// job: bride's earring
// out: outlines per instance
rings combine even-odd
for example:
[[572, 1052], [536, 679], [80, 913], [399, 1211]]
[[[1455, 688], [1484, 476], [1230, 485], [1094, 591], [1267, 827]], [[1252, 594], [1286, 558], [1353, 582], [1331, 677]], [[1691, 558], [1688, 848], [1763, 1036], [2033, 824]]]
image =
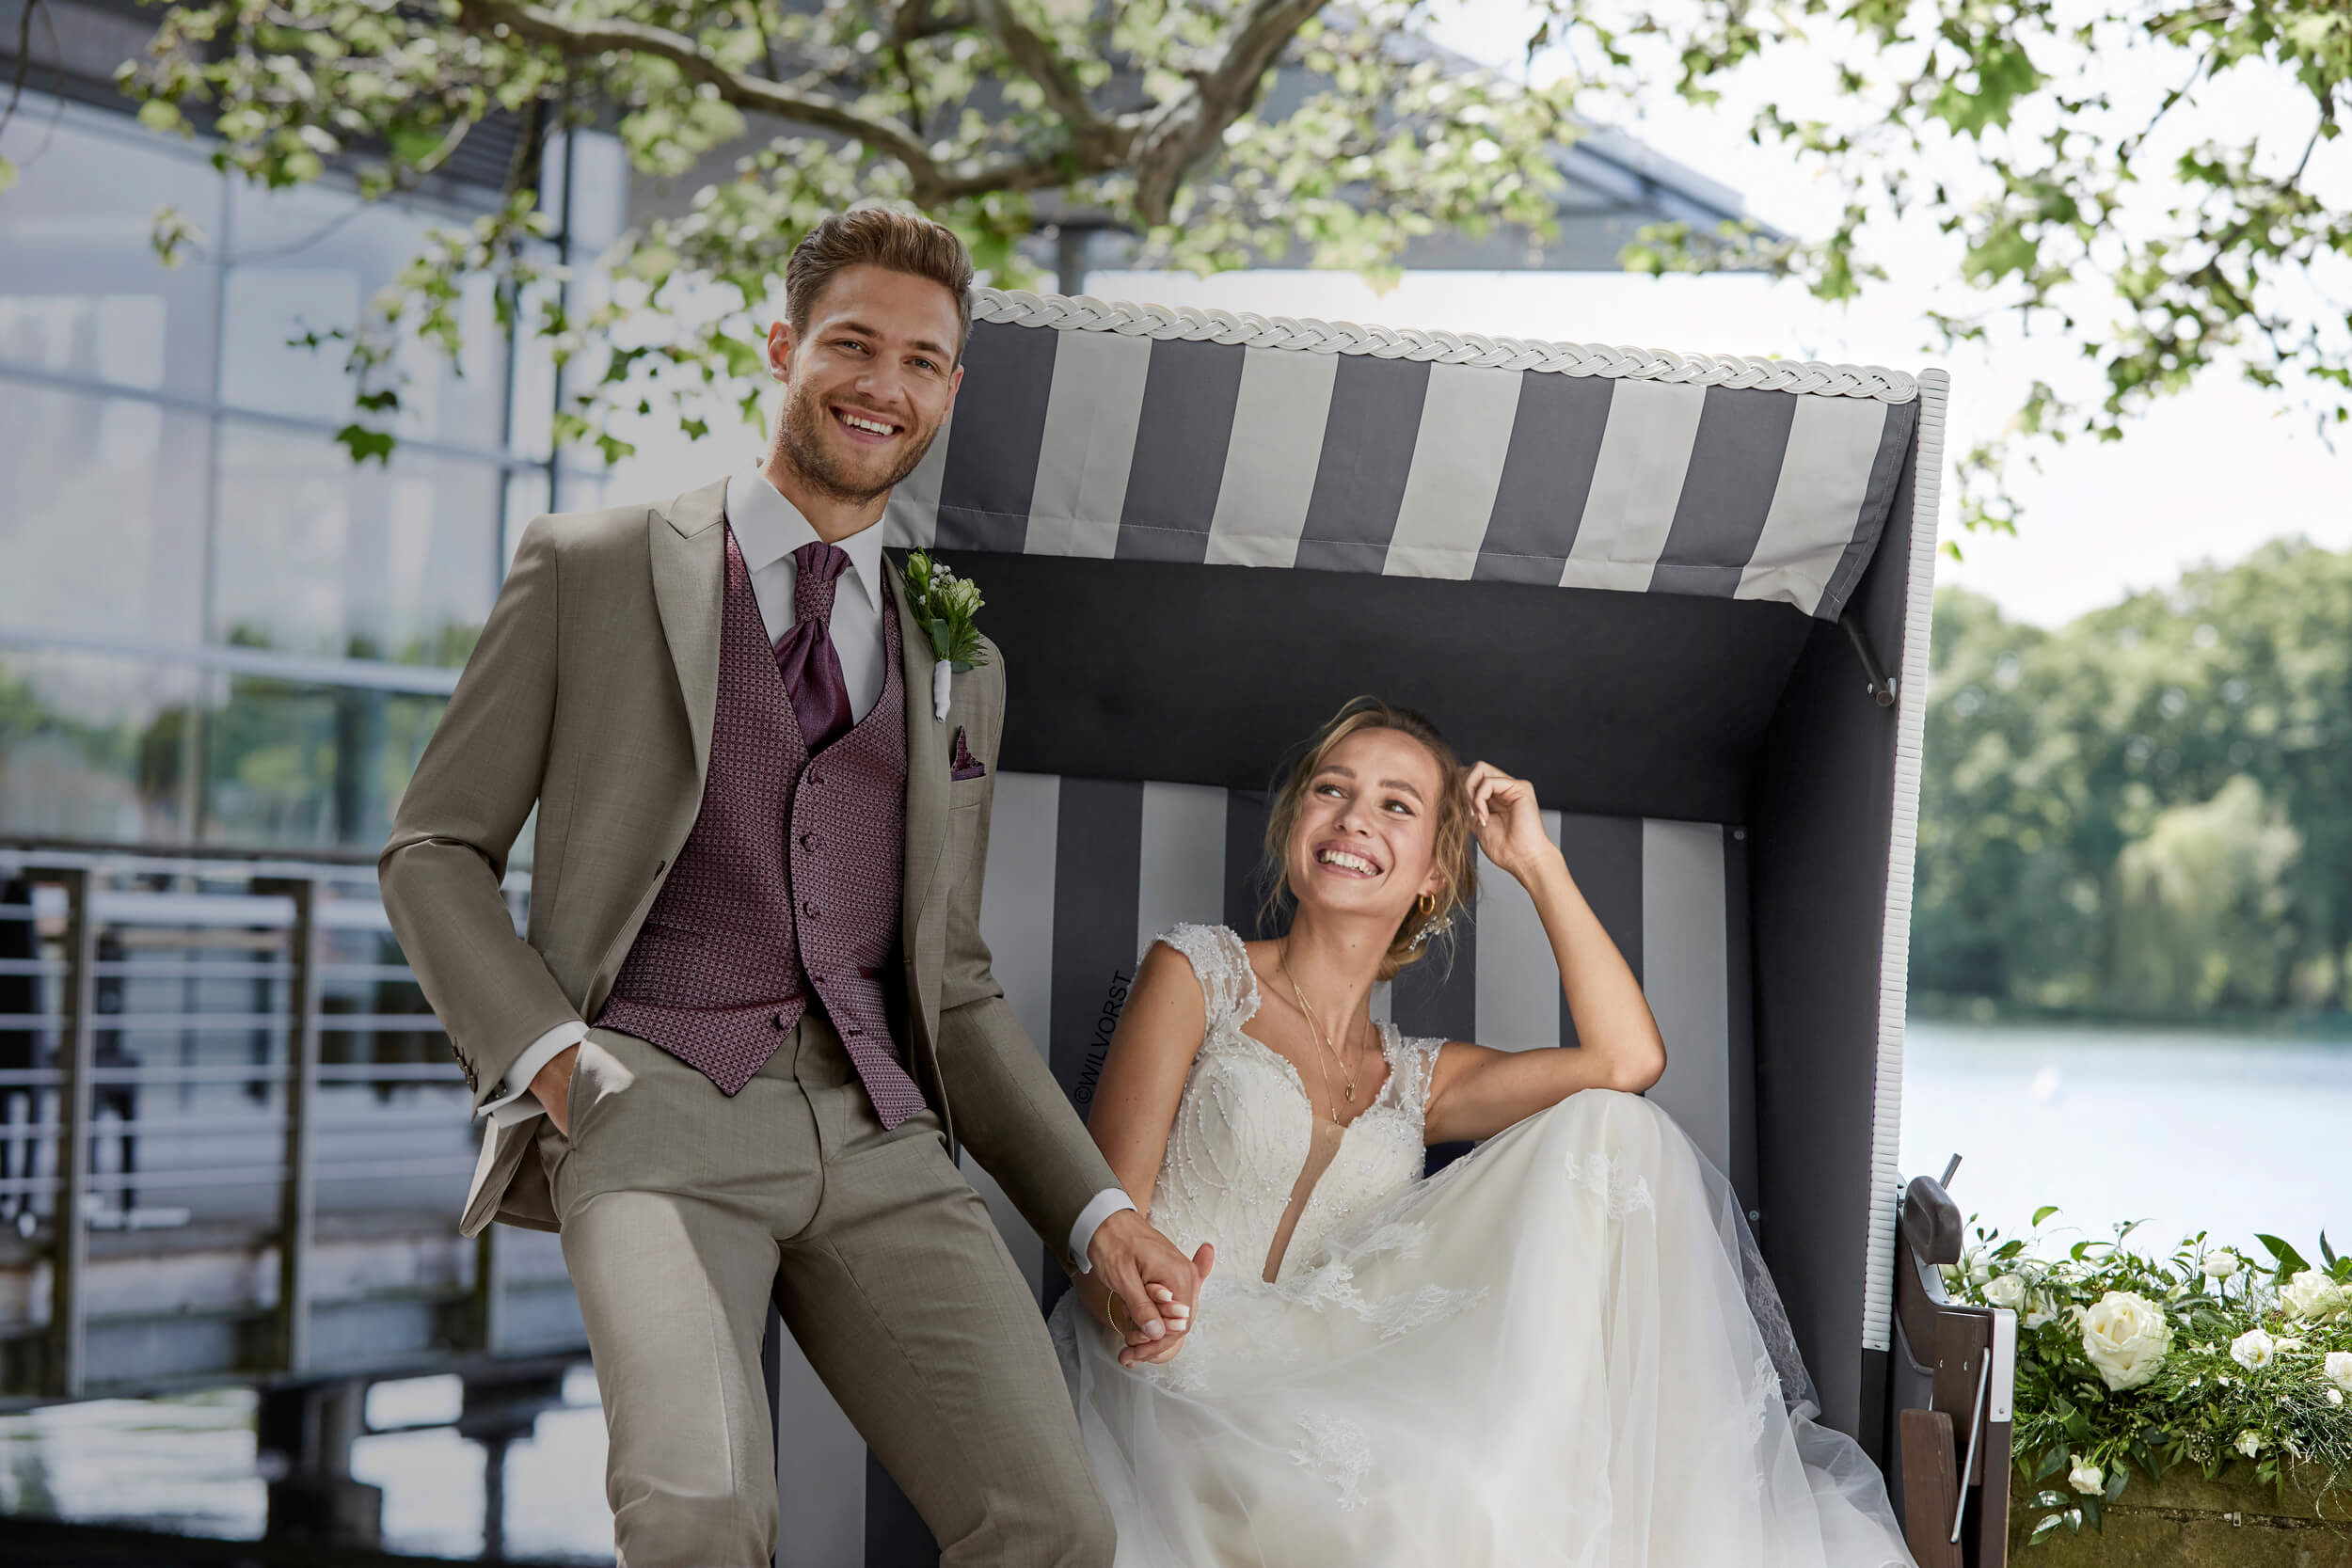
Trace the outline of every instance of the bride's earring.
[[1414, 936], [1411, 946], [1417, 948], [1422, 946], [1434, 937], [1441, 934], [1450, 928], [1451, 917], [1439, 918], [1436, 915], [1437, 902], [1433, 895], [1423, 893], [1416, 902], [1417, 911], [1424, 917], [1424, 923]]

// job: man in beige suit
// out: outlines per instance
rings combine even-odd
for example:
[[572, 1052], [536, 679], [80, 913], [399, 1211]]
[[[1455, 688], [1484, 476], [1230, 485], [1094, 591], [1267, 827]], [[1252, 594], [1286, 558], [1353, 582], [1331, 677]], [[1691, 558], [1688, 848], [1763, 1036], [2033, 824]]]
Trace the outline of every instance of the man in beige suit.
[[[765, 463], [668, 502], [535, 520], [399, 812], [379, 868], [387, 911], [490, 1124], [462, 1228], [504, 1221], [559, 1231], [590, 1338], [611, 1436], [608, 1486], [622, 1564], [746, 1568], [770, 1561], [778, 1528], [772, 1433], [758, 1360], [771, 1293], [790, 1333], [956, 1564], [1108, 1564], [1113, 1542], [1041, 1317], [951, 1149], [961, 1139], [1073, 1272], [1101, 1271], [1136, 1350], [1185, 1327], [1204, 1272], [1141, 1221], [1003, 999], [977, 929], [1005, 685], [994, 647], [935, 705], [933, 648], [879, 541], [885, 500], [941, 429], [961, 378], [971, 263], [953, 233], [927, 220], [869, 209], [829, 218], [796, 247], [767, 356], [786, 399]], [[537, 805], [529, 934], [517, 939], [499, 890], [510, 846]]]

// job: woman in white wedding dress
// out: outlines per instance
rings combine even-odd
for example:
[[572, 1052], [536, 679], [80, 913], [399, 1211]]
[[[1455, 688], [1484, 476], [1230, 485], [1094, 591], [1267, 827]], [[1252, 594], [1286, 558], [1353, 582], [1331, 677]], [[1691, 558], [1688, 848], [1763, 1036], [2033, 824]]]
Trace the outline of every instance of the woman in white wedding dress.
[[[1148, 950], [1114, 1041], [1090, 1120], [1094, 1136], [1152, 1222], [1208, 1271], [1190, 1329], [1146, 1339], [1091, 1275], [1062, 1300], [1052, 1323], [1094, 1472], [1117, 1520], [1119, 1568], [1911, 1568], [1877, 1472], [1853, 1442], [1810, 1421], [1809, 1387], [1729, 1188], [1666, 1116], [1639, 1096], [1663, 1070], [1664, 1050], [1642, 991], [1543, 830], [1532, 787], [1483, 763], [1466, 772], [1417, 715], [1359, 701], [1319, 735], [1274, 805], [1267, 840], [1279, 895], [1295, 910], [1285, 938], [1248, 943], [1227, 928], [1180, 925]], [[1529, 890], [1551, 942], [1581, 1048], [1510, 1053], [1458, 1041], [1407, 1039], [1370, 1016], [1374, 986], [1414, 959], [1473, 892], [1475, 847]], [[1474, 1153], [1423, 1180], [1425, 1144], [1485, 1139]]]

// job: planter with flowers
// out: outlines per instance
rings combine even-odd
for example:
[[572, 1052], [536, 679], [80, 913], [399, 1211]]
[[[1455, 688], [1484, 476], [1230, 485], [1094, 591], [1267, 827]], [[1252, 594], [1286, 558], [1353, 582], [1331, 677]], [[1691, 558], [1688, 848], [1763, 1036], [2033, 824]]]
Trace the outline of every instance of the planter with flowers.
[[2012, 1549], [2030, 1544], [2041, 1562], [2295, 1564], [2301, 1568], [2352, 1568], [2352, 1256], [2337, 1257], [2323, 1235], [2316, 1268], [2281, 1239], [2263, 1235], [2265, 1261], [2194, 1236], [2165, 1259], [2132, 1250], [2124, 1226], [2112, 1242], [2080, 1241], [2059, 1252], [2040, 1231], [2055, 1209], [2036, 1213], [2030, 1239], [1979, 1228], [1977, 1244], [1945, 1274], [1955, 1298], [2016, 1310], [2019, 1324], [2013, 1441]]

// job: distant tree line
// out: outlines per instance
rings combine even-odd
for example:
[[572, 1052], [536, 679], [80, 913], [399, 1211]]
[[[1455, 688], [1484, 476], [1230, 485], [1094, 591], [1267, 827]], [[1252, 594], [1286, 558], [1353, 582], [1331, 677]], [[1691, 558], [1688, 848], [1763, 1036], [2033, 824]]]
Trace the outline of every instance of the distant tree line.
[[1981, 1006], [2116, 1017], [2188, 1017], [2260, 1013], [2344, 1014], [2352, 947], [2352, 557], [2296, 541], [2269, 544], [2237, 565], [2189, 572], [2171, 592], [2146, 592], [2051, 631], [2007, 619], [1988, 598], [1952, 588], [1937, 594], [1910, 972], [1923, 1011]]

